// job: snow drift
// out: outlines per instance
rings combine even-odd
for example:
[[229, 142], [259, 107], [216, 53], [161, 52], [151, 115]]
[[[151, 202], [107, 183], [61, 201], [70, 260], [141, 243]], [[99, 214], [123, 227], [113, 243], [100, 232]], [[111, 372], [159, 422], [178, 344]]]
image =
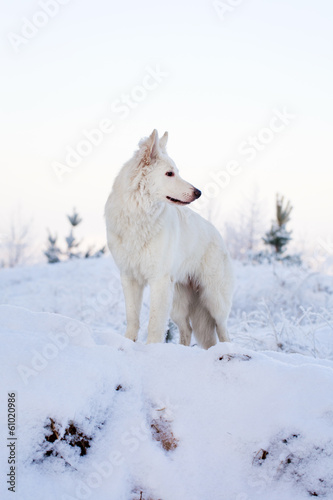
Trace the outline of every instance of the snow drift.
[[[240, 283], [231, 322], [233, 343], [219, 344], [207, 351], [171, 344], [146, 345], [129, 341], [118, 334], [124, 329], [124, 312], [119, 280], [108, 258], [92, 262], [75, 262], [5, 272], [1, 297], [0, 320], [3, 407], [8, 392], [16, 391], [17, 399], [17, 498], [24, 500], [85, 500], [258, 500], [301, 500], [313, 497], [333, 498], [333, 363], [328, 359], [332, 351], [331, 324], [324, 321], [331, 300], [330, 281], [320, 280], [324, 292], [307, 279], [307, 289], [302, 288], [303, 306], [308, 309], [310, 301], [316, 314], [315, 324], [297, 324], [297, 301], [301, 296], [294, 293], [293, 301], [270, 310], [273, 327], [260, 316], [260, 302], [283, 289], [287, 300], [293, 278], [290, 274], [282, 276], [288, 286], [277, 287], [273, 271], [265, 267], [237, 269]], [[282, 317], [287, 318], [295, 335], [288, 334], [289, 346], [278, 328]], [[2, 445], [0, 455], [2, 476], [7, 475], [7, 449]], [[7, 427], [6, 412], [2, 409], [0, 418], [5, 437]], [[316, 335], [317, 352], [313, 352], [313, 335], [305, 337], [307, 327]], [[3, 498], [12, 498], [2, 480]], [[143, 312], [143, 338], [147, 311], [147, 304]], [[287, 353], [276, 345], [285, 342]], [[289, 352], [303, 349], [308, 355]], [[258, 280], [251, 286], [251, 278], [254, 274]], [[268, 347], [275, 350], [257, 351]], [[264, 295], [259, 296], [260, 285]], [[279, 337], [276, 341], [274, 327]]]

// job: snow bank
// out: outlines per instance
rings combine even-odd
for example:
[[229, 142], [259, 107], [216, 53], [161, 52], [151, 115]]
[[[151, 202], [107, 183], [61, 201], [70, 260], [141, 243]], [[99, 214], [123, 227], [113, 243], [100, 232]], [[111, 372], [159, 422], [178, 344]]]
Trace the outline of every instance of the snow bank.
[[[18, 435], [18, 460], [17, 498], [24, 500], [67, 500], [71, 499], [120, 500], [158, 499], [167, 500], [282, 500], [301, 500], [316, 495], [325, 498], [333, 498], [333, 362], [300, 355], [271, 352], [256, 352], [235, 344], [219, 344], [208, 351], [171, 344], [148, 345], [135, 344], [112, 332], [102, 335], [86, 324], [57, 314], [32, 312], [20, 307], [0, 306], [1, 359], [3, 396], [11, 391], [17, 392]], [[7, 450], [1, 446], [1, 471], [7, 471]], [[1, 429], [6, 429], [6, 414], [1, 411]], [[39, 300], [48, 302], [48, 296], [44, 293]], [[35, 286], [28, 279], [25, 286]]]

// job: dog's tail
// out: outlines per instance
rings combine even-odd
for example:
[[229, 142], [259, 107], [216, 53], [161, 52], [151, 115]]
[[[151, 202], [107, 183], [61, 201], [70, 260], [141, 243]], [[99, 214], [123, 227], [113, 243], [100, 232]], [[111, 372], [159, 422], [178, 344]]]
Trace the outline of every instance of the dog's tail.
[[190, 319], [194, 335], [198, 343], [202, 348], [207, 349], [216, 344], [216, 322], [200, 299], [197, 295], [193, 301], [192, 301], [190, 309]]

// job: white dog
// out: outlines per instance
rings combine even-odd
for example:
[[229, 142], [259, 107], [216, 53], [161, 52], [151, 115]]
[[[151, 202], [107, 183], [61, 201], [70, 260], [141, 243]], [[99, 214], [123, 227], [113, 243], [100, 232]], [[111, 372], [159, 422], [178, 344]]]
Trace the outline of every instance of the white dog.
[[169, 317], [177, 324], [180, 334], [180, 343], [190, 345], [192, 329], [198, 344], [207, 349], [216, 343], [216, 332], [219, 341], [229, 341], [226, 324], [230, 310], [233, 288], [233, 276], [230, 258], [221, 236], [213, 225], [185, 206], [201, 196], [201, 192], [179, 176], [177, 166], [166, 153], [167, 133], [160, 139], [155, 129], [150, 137], [142, 139], [139, 144], [139, 149], [123, 167], [115, 180], [112, 191], [107, 201], [105, 209], [108, 245], [120, 272], [126, 305], [127, 326], [126, 337], [135, 341], [138, 333], [140, 312], [144, 286], [149, 284], [151, 293], [150, 314], [147, 343], [163, 342]]

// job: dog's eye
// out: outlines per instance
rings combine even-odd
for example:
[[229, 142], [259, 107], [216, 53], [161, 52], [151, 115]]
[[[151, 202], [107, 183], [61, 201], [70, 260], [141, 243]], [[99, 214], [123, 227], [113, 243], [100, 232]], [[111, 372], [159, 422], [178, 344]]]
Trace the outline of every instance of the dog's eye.
[[165, 175], [167, 176], [171, 176], [169, 177], [174, 176], [174, 172], [170, 171], [168, 173], [167, 171]]

